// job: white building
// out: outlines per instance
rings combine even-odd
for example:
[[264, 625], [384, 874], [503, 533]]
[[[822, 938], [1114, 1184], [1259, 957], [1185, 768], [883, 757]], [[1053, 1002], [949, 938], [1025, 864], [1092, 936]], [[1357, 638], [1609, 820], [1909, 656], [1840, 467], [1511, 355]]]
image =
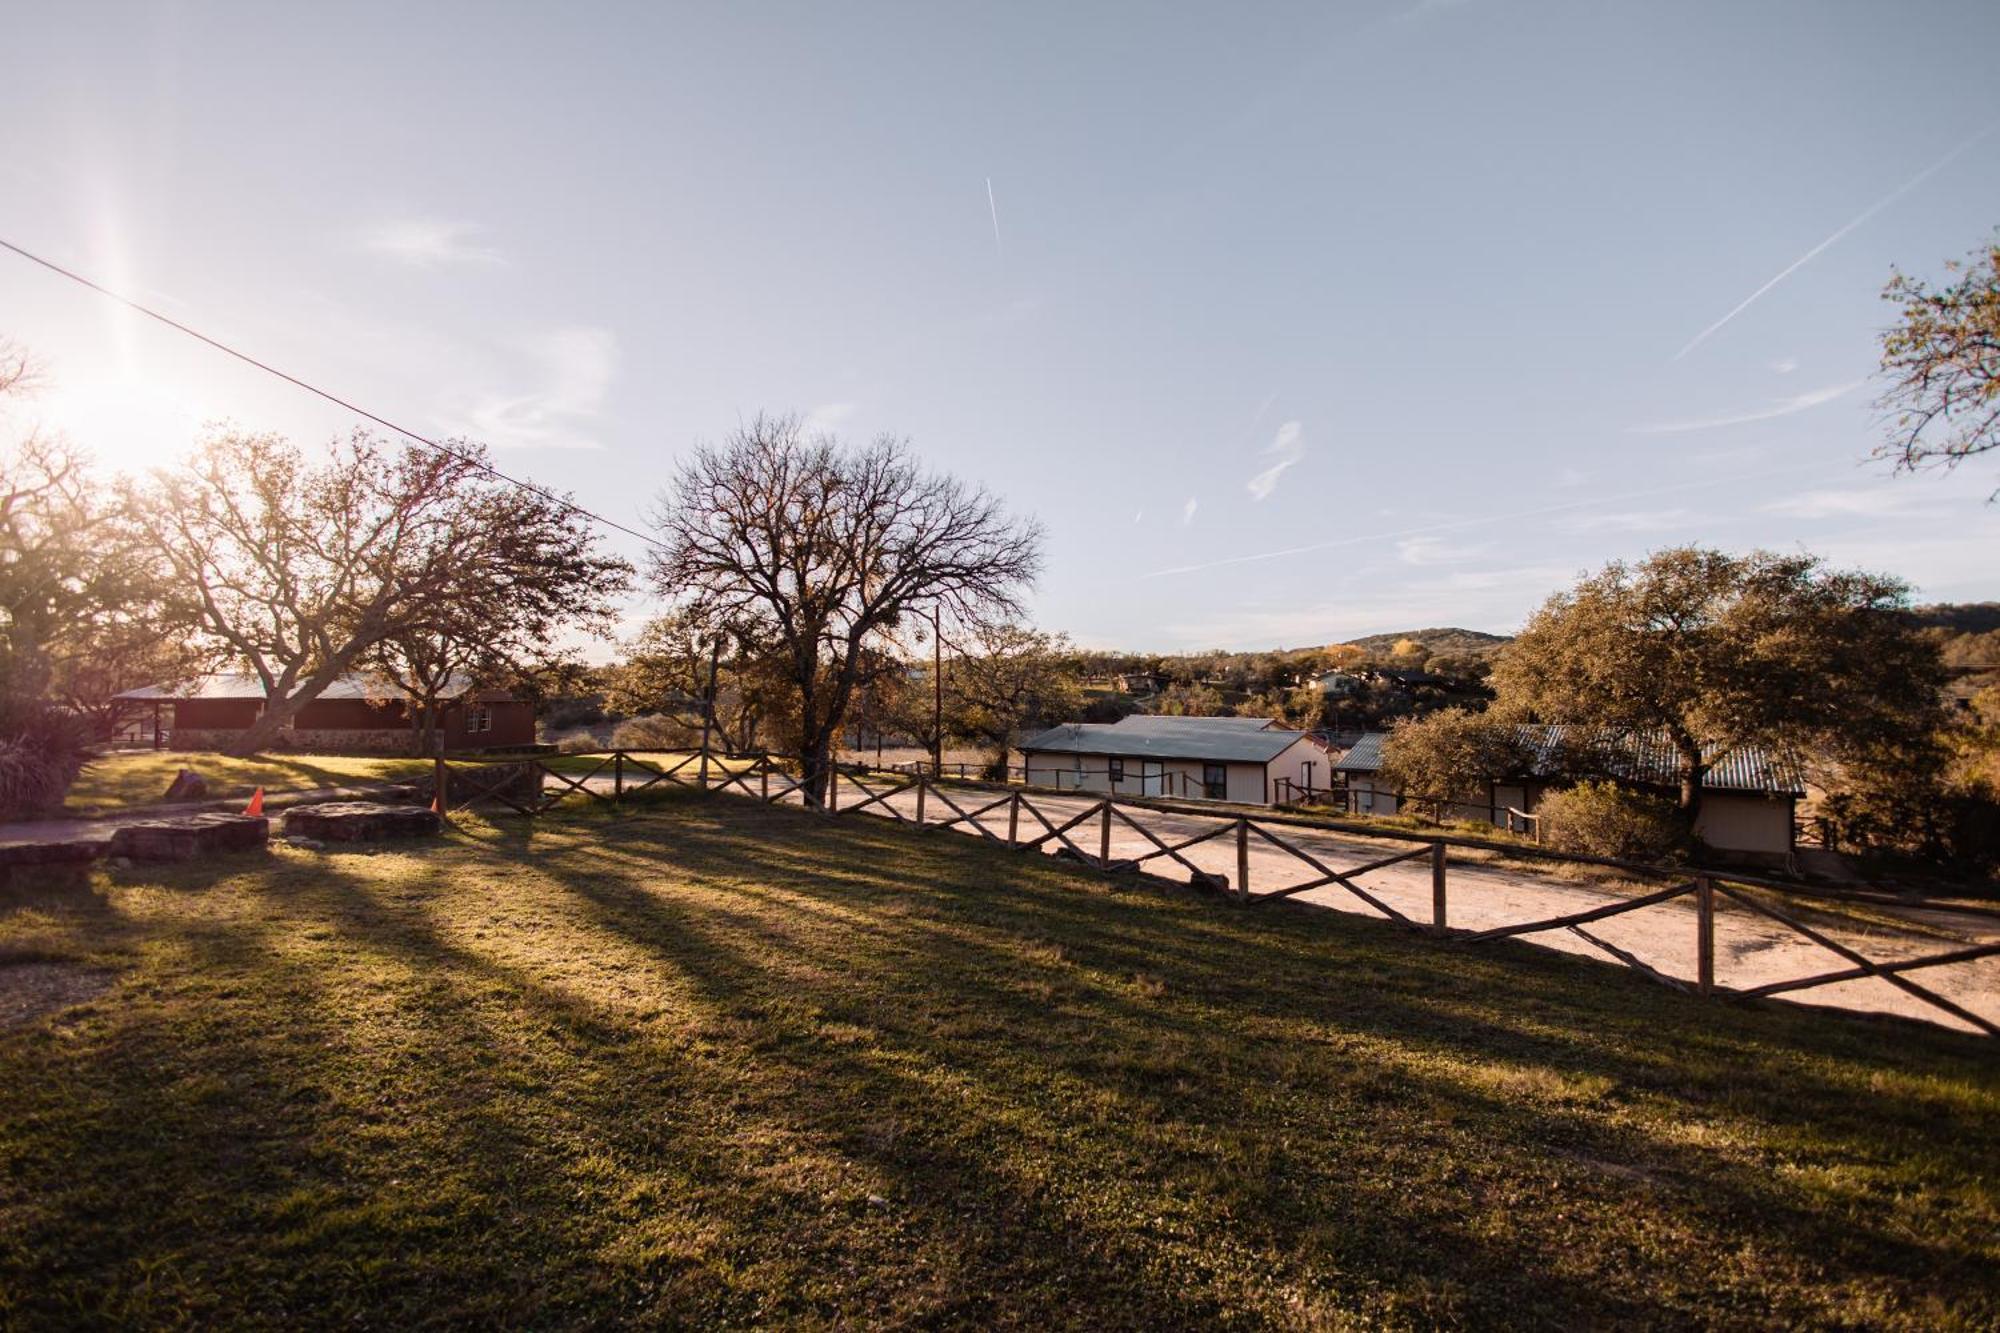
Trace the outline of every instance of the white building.
[[[1744, 746], [1717, 759], [1705, 779], [1694, 833], [1715, 850], [1776, 858], [1788, 856], [1794, 847], [1794, 809], [1805, 793], [1802, 777], [1793, 765], [1778, 760], [1758, 747]], [[1487, 820], [1503, 827], [1521, 828], [1510, 812], [1532, 814], [1544, 794], [1569, 781], [1561, 770], [1567, 730], [1562, 726], [1524, 725], [1520, 730], [1535, 754], [1527, 774], [1495, 775], [1487, 782], [1487, 801], [1456, 804], [1445, 812], [1450, 819]], [[1604, 733], [1597, 738], [1614, 776], [1622, 782], [1672, 795], [1678, 791], [1678, 755], [1663, 735], [1636, 731]], [[1357, 814], [1395, 814], [1399, 811], [1399, 794], [1381, 778], [1383, 732], [1368, 732], [1333, 766], [1348, 791], [1348, 809]]]
[[1021, 741], [1028, 784], [1117, 795], [1177, 797], [1270, 805], [1285, 786], [1329, 786], [1332, 756], [1306, 732], [1285, 729], [1263, 718], [1134, 716], [1113, 724], [1067, 724]]

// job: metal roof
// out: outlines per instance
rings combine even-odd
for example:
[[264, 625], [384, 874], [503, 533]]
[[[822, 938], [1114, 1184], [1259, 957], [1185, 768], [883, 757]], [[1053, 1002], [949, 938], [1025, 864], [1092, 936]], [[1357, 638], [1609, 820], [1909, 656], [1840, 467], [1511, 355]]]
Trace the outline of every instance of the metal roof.
[[1267, 763], [1306, 735], [1303, 731], [1275, 728], [1267, 719], [1232, 717], [1177, 717], [1134, 715], [1114, 724], [1065, 724], [1020, 742], [1017, 748], [1025, 752], [1066, 753], [1128, 757]]
[[[1602, 746], [1607, 768], [1626, 781], [1671, 787], [1679, 783], [1679, 756], [1664, 732], [1655, 730], [1627, 730], [1542, 724], [1522, 724], [1517, 731], [1533, 752], [1528, 776], [1549, 777], [1560, 775], [1565, 744], [1586, 745], [1594, 741]], [[1759, 745], [1740, 746], [1715, 758], [1703, 784], [1705, 789], [1804, 796], [1804, 779], [1795, 764], [1777, 757]], [[1367, 732], [1334, 767], [1336, 771], [1370, 773], [1381, 770], [1383, 745], [1388, 733]]]
[[[140, 702], [190, 700], [265, 700], [267, 694], [260, 677], [245, 673], [220, 673], [202, 676], [176, 686], [148, 686], [114, 695], [114, 699]], [[350, 673], [336, 678], [316, 698], [326, 700], [401, 700], [411, 697], [409, 692], [384, 678], [363, 673]], [[460, 674], [451, 678], [438, 697], [455, 698], [472, 688], [472, 678]], [[490, 701], [508, 697], [504, 692], [480, 691], [474, 697]]]
[[1387, 733], [1369, 731], [1363, 734], [1334, 765], [1334, 771], [1371, 773], [1380, 770], [1382, 763], [1381, 745]]

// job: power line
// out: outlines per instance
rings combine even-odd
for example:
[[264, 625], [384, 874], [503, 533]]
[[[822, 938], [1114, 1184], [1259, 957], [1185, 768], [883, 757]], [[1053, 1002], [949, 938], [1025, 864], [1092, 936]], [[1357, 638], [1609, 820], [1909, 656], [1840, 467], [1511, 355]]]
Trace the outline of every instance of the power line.
[[658, 539], [596, 513], [531, 482], [511, 476], [476, 457], [425, 436], [254, 357], [1, 237], [0, 247], [251, 366], [276, 377], [437, 452], [453, 457], [499, 480], [535, 494], [564, 509], [660, 549], [668, 549]]

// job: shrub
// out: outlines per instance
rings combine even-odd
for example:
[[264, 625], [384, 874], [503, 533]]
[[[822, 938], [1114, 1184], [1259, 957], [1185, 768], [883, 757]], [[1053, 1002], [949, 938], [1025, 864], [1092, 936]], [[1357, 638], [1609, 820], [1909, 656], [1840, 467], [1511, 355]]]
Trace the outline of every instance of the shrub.
[[17, 819], [44, 816], [60, 809], [72, 784], [91, 755], [85, 718], [53, 708], [39, 700], [9, 699], [0, 702], [0, 818]]
[[1688, 833], [1673, 802], [1607, 781], [1588, 780], [1544, 797], [1537, 810], [1543, 842], [1562, 851], [1620, 859], [1654, 861], [1678, 859], [1686, 850]]
[[562, 731], [573, 728], [591, 726], [607, 720], [600, 695], [568, 696], [551, 699], [544, 708], [542, 718], [544, 724], [550, 731]]
[[1533, 757], [1515, 724], [1492, 715], [1452, 707], [1418, 719], [1406, 719], [1394, 725], [1383, 748], [1382, 777], [1411, 803], [1428, 809], [1433, 820], [1441, 820], [1454, 803], [1487, 804], [1490, 781], [1526, 773]]
[[612, 733], [613, 748], [628, 750], [648, 750], [686, 748], [700, 744], [700, 724], [680, 716], [665, 714], [651, 714], [633, 718], [619, 724]]
[[558, 752], [566, 754], [588, 753], [606, 748], [594, 733], [588, 730], [579, 730], [562, 736], [557, 742]]

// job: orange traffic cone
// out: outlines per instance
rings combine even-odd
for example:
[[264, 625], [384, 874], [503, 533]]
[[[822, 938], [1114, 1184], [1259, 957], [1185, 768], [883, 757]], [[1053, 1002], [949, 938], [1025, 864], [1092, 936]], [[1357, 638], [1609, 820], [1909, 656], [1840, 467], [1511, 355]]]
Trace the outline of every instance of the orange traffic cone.
[[243, 812], [246, 816], [256, 816], [264, 814], [264, 789], [260, 786], [254, 792]]

